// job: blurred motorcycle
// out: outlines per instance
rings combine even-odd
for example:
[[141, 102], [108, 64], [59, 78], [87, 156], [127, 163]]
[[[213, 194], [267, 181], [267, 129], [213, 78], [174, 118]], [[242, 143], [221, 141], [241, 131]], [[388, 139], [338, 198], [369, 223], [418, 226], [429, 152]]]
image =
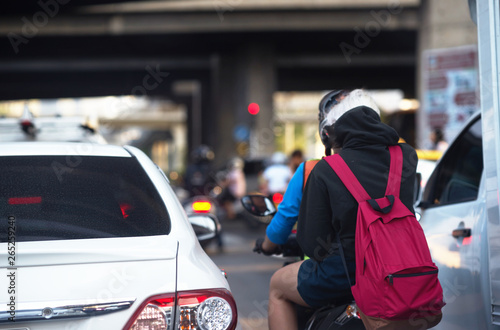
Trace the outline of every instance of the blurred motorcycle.
[[215, 241], [219, 249], [222, 249], [223, 245], [221, 232], [222, 228], [218, 215], [219, 212], [217, 202], [211, 197], [207, 195], [198, 195], [191, 197], [189, 196], [189, 192], [183, 188], [177, 187], [175, 190], [176, 194], [180, 201], [185, 211], [188, 216], [199, 214], [208, 215], [215, 220], [217, 236], [207, 239], [203, 239], [203, 234], [204, 226], [191, 222], [191, 224], [196, 233], [199, 238], [199, 242], [204, 249]]

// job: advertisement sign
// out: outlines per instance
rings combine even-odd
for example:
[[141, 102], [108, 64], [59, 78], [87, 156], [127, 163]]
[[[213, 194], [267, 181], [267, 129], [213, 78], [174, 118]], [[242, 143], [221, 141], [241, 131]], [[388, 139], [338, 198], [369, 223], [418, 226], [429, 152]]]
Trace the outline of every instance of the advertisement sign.
[[466, 121], [479, 107], [479, 93], [477, 61], [477, 45], [453, 48], [428, 50], [423, 53], [423, 93], [422, 108], [426, 121], [426, 129], [430, 132], [437, 128], [441, 128], [448, 143], [452, 140]]

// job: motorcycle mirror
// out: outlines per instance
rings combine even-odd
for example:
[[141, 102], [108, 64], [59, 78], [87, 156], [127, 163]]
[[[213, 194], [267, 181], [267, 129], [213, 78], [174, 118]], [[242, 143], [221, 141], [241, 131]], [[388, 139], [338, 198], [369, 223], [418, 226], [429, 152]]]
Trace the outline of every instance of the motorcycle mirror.
[[253, 215], [260, 217], [270, 216], [274, 215], [277, 211], [276, 207], [271, 199], [265, 196], [261, 195], [245, 195], [241, 200], [243, 207], [249, 212]]

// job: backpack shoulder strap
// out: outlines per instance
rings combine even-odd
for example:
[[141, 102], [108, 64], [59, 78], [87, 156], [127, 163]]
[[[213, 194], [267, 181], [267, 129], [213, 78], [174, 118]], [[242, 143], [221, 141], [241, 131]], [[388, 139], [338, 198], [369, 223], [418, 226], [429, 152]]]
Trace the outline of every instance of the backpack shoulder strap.
[[403, 159], [401, 146], [395, 145], [393, 146], [389, 146], [390, 155], [391, 159], [390, 166], [388, 182], [385, 195], [387, 196], [392, 195], [399, 198], [402, 175]]
[[372, 199], [369, 195], [352, 172], [341, 156], [339, 154], [335, 154], [324, 158], [332, 168], [352, 195], [356, 199], [358, 203]]
[[316, 159], [312, 160], [309, 160], [304, 162], [304, 173], [303, 182], [302, 191], [304, 191], [308, 178], [312, 170], [315, 166], [320, 160], [321, 159]]

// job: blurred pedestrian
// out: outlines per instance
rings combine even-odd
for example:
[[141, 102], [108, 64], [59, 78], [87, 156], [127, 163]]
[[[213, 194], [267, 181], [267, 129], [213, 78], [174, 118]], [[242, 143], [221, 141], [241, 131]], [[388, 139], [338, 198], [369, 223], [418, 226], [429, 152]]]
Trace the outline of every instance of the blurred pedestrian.
[[263, 182], [262, 180], [261, 193], [269, 196], [275, 193], [284, 193], [291, 178], [293, 173], [290, 168], [287, 164], [287, 158], [285, 154], [281, 152], [274, 152], [271, 158], [271, 165], [266, 168], [262, 174]]
[[235, 157], [229, 161], [228, 166], [228, 172], [224, 180], [223, 185], [223, 190], [219, 197], [219, 201], [226, 212], [228, 219], [232, 220], [236, 218], [236, 214], [234, 206], [234, 203], [239, 201], [246, 193], [246, 180], [245, 175], [243, 171], [244, 166], [244, 162], [240, 157]]
[[436, 150], [442, 152], [444, 152], [448, 147], [449, 146], [444, 137], [444, 134], [441, 128], [434, 128], [434, 129], [431, 133], [430, 137], [432, 144], [432, 150]]
[[303, 161], [304, 163], [304, 158], [302, 150], [298, 149], [295, 149], [291, 154], [289, 158], [289, 165], [292, 172], [294, 174], [298, 167]]

